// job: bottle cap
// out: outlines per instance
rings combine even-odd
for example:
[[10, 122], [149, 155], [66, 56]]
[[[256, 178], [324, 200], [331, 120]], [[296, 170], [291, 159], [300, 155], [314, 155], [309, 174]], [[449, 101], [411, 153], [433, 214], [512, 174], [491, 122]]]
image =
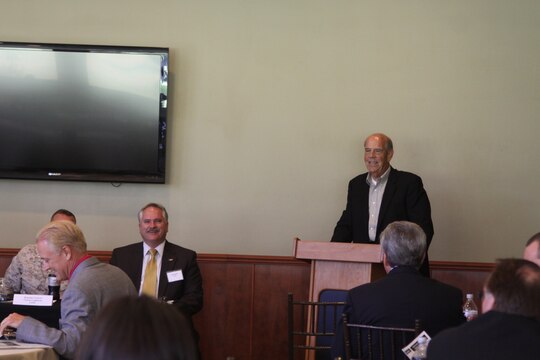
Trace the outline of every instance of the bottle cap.
[[466, 293], [466, 298], [470, 300], [470, 299], [474, 299], [472, 298], [474, 297], [472, 293], [468, 293], [467, 295]]
[[48, 277], [48, 285], [51, 286], [58, 286], [58, 283], [56, 275], [52, 274], [49, 274]]

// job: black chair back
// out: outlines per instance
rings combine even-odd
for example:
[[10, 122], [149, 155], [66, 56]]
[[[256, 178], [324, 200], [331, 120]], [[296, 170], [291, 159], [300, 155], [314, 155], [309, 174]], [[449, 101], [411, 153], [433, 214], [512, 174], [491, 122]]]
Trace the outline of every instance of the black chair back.
[[295, 301], [292, 293], [288, 293], [288, 360], [300, 359], [304, 360], [309, 352], [312, 358], [319, 360], [330, 360], [330, 345], [345, 303], [344, 301]]
[[408, 359], [401, 349], [408, 344], [417, 336], [422, 332], [420, 320], [415, 320], [415, 328], [409, 328], [387, 327], [349, 323], [347, 315], [343, 314], [342, 316], [345, 347], [345, 360], [387, 360]]

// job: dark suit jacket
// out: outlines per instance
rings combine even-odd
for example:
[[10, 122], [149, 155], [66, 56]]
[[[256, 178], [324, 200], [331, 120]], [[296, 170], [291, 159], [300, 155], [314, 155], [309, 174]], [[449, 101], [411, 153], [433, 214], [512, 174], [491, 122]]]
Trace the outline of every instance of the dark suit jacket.
[[516, 359], [525, 360], [540, 359], [540, 322], [534, 319], [518, 315], [509, 314], [496, 311], [489, 311], [476, 319], [456, 328], [445, 330], [433, 338], [428, 346], [428, 360], [475, 360], [479, 359], [500, 360]]
[[[429, 247], [434, 233], [429, 200], [420, 177], [412, 173], [391, 169], [381, 203], [378, 220], [375, 243], [379, 243], [379, 235], [391, 222], [405, 220], [418, 224], [426, 234], [427, 243]], [[367, 172], [354, 178], [349, 182], [346, 208], [333, 231], [332, 242], [373, 243], [369, 240], [368, 229], [369, 207], [369, 186], [366, 182]], [[429, 276], [428, 258], [426, 253], [426, 258], [420, 270], [422, 274]]]
[[[196, 259], [196, 252], [171, 243], [167, 241], [165, 243], [161, 266], [158, 293], [158, 298], [164, 298], [168, 301], [172, 301], [175, 306], [190, 318], [194, 314], [200, 311], [203, 305], [203, 298], [202, 279]], [[130, 277], [138, 292], [141, 284], [141, 277], [143, 262], [143, 242], [139, 242], [122, 247], [113, 250], [110, 263], [121, 269]], [[174, 270], [182, 270], [183, 276], [183, 280], [173, 282], [169, 282], [167, 276], [167, 272]]]
[[[459, 325], [465, 321], [462, 311], [462, 292], [458, 288], [424, 277], [415, 268], [405, 266], [396, 268], [389, 272], [387, 276], [377, 281], [359, 286], [349, 291], [344, 311], [347, 315], [350, 323], [357, 323], [378, 326], [388, 326], [408, 328], [414, 328], [416, 318], [420, 320], [423, 328], [431, 337], [446, 328]], [[332, 359], [340, 356], [344, 359], [342, 322], [339, 322], [332, 350]]]

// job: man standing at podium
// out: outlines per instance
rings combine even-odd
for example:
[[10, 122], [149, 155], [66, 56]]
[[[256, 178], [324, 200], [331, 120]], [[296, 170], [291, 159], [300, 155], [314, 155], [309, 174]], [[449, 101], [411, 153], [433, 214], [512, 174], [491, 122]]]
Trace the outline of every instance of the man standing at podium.
[[[392, 140], [384, 134], [376, 133], [368, 136], [364, 143], [364, 163], [368, 171], [352, 179], [349, 183], [346, 207], [334, 230], [331, 242], [378, 243], [380, 234], [387, 225], [395, 221], [408, 221], [418, 224], [426, 234], [428, 248], [434, 233], [429, 200], [420, 177], [411, 173], [397, 170], [390, 166], [390, 162], [394, 153]], [[420, 270], [422, 274], [429, 277], [429, 264], [427, 254]]]

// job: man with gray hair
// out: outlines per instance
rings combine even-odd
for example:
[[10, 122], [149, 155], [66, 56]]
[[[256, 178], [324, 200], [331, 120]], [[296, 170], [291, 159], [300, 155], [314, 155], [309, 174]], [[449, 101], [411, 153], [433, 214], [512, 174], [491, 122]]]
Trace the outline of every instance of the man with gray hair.
[[486, 359], [495, 360], [517, 359], [524, 360], [537, 360], [540, 356], [540, 267], [531, 261], [520, 259], [502, 259], [497, 261], [496, 267], [485, 283], [483, 293], [482, 308], [483, 314], [474, 320], [453, 329], [445, 330], [433, 338], [428, 347], [428, 359], [433, 360], [451, 360], [455, 359], [466, 360]]
[[193, 329], [194, 338], [198, 341], [198, 334], [192, 323], [192, 316], [200, 311], [203, 305], [203, 295], [202, 278], [198, 264], [196, 252], [170, 242], [167, 238], [169, 226], [169, 219], [167, 211], [163, 205], [156, 203], [148, 203], [138, 213], [139, 232], [143, 241], [113, 249], [110, 264], [117, 266], [127, 274], [140, 294], [144, 294], [166, 302], [185, 315]]
[[[446, 328], [459, 325], [465, 321], [462, 311], [462, 291], [456, 288], [421, 275], [418, 269], [423, 262], [426, 250], [426, 236], [421, 227], [416, 224], [406, 221], [397, 221], [388, 225], [381, 235], [381, 243], [383, 259], [383, 263], [387, 276], [377, 281], [359, 286], [350, 290], [344, 310], [349, 322], [377, 326], [408, 328], [414, 328], [416, 319], [420, 320], [423, 328], [431, 337]], [[332, 358], [344, 357], [344, 345], [342, 329], [342, 324], [339, 324], [336, 333], [332, 350]], [[378, 357], [378, 343], [373, 347], [377, 353], [374, 358]]]
[[15, 313], [10, 314], [0, 323], [0, 334], [8, 326], [17, 329], [16, 337], [18, 341], [50, 345], [62, 357], [70, 359], [74, 358], [82, 335], [98, 311], [111, 300], [121, 296], [132, 295], [137, 296], [135, 288], [128, 276], [121, 270], [111, 265], [103, 263], [88, 254], [84, 235], [77, 225], [70, 221], [56, 221], [48, 224], [39, 231], [36, 242], [38, 253], [43, 262], [43, 271], [52, 270], [56, 275], [58, 280], [70, 280], [61, 302], [61, 317], [59, 321], [59, 329], [49, 327], [33, 318]]
[[[4, 282], [14, 293], [29, 294], [39, 294], [44, 295], [48, 294], [47, 277], [47, 272], [43, 270], [42, 262], [37, 251], [36, 242], [23, 247], [13, 258], [10, 265], [6, 270], [4, 277]], [[71, 211], [64, 209], [58, 209], [51, 216], [50, 221], [68, 220], [76, 224], [77, 223], [75, 215]], [[65, 288], [65, 281], [61, 285], [61, 295]]]

